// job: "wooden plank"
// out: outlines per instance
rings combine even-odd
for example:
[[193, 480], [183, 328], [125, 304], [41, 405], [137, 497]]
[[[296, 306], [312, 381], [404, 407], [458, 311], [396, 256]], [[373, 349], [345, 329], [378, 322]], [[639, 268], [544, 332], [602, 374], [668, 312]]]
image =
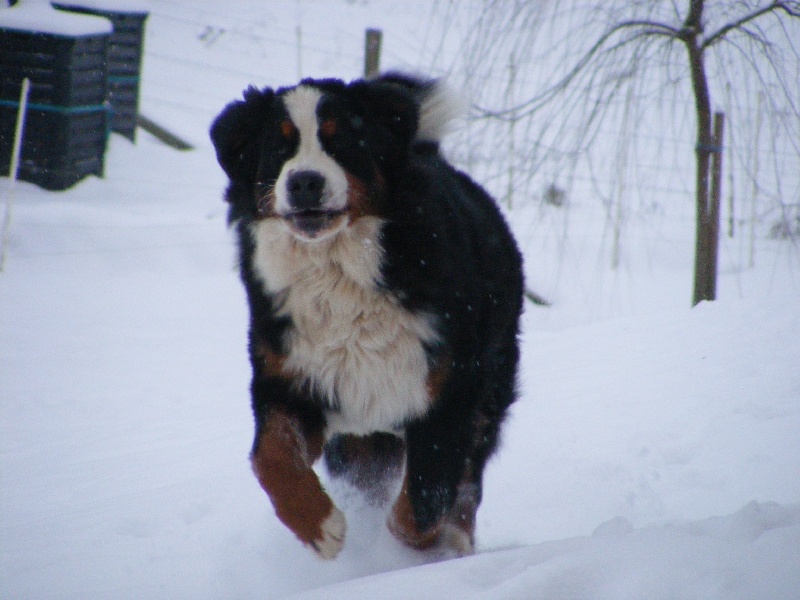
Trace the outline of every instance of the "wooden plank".
[[165, 128], [142, 114], [137, 114], [137, 125], [167, 145], [177, 150], [183, 151], [194, 150], [193, 146], [175, 134], [170, 132]]

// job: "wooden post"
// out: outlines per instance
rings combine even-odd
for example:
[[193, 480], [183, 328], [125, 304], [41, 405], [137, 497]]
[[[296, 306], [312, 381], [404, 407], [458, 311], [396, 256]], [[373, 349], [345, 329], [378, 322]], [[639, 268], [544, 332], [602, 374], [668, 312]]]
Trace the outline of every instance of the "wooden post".
[[302, 29], [299, 23], [296, 27], [297, 58], [298, 81], [303, 78], [302, 51]]
[[378, 75], [380, 68], [380, 55], [382, 39], [382, 31], [375, 29], [367, 29], [365, 41], [365, 57], [364, 78], [371, 78]]
[[718, 268], [718, 254], [720, 219], [721, 190], [722, 178], [723, 137], [725, 114], [717, 111], [714, 116], [714, 142], [715, 148], [712, 154], [711, 175], [711, 204], [709, 214], [708, 232], [709, 238], [709, 267], [707, 288], [708, 300], [715, 300]]
[[18, 170], [27, 104], [30, 86], [30, 79], [24, 78], [22, 82], [19, 104], [19, 108], [15, 128], [11, 161], [9, 173], [9, 180], [8, 193], [2, 233], [2, 240], [0, 243], [0, 272], [4, 271], [6, 251], [10, 230], [15, 186], [17, 178]]

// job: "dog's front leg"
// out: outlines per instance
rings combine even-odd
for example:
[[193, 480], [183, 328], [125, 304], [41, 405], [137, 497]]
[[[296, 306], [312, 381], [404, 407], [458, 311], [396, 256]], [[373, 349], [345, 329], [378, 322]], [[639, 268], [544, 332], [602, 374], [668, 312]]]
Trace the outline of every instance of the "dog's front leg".
[[304, 543], [311, 547], [323, 559], [335, 558], [343, 546], [346, 529], [345, 516], [334, 504], [323, 488], [312, 466], [321, 453], [323, 442], [323, 431], [306, 431], [300, 419], [284, 410], [273, 408], [263, 420], [258, 428], [251, 458], [253, 469], [262, 487], [268, 495], [280, 520]]
[[406, 430], [407, 456], [406, 473], [402, 489], [388, 518], [387, 524], [394, 536], [409, 546], [422, 550], [442, 544], [460, 555], [472, 554], [474, 546], [474, 516], [478, 503], [467, 506], [463, 483], [465, 474], [469, 472], [469, 463], [465, 450], [467, 446], [463, 438], [464, 433], [454, 426], [448, 427], [445, 419], [437, 419], [413, 424]]

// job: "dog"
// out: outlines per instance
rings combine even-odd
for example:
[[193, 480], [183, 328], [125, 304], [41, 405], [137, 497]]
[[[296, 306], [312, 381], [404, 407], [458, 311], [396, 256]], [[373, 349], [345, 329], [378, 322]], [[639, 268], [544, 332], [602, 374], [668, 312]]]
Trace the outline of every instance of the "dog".
[[324, 454], [328, 470], [385, 501], [386, 480], [397, 479], [386, 524], [396, 538], [415, 549], [442, 548], [462, 555], [474, 552], [476, 511], [481, 500], [483, 468], [498, 444], [501, 425], [516, 395], [519, 320], [523, 295], [522, 258], [505, 220], [489, 193], [445, 160], [439, 143], [453, 114], [452, 96], [441, 82], [394, 73], [347, 83], [336, 79], [305, 79], [295, 86], [276, 89], [250, 87], [217, 116], [209, 132], [220, 164], [228, 178], [229, 224], [238, 238], [240, 273], [249, 304], [249, 354], [252, 367], [251, 397], [256, 429], [250, 464], [281, 521], [321, 558], [333, 559], [343, 547], [346, 530], [345, 515], [335, 506], [311, 466]]

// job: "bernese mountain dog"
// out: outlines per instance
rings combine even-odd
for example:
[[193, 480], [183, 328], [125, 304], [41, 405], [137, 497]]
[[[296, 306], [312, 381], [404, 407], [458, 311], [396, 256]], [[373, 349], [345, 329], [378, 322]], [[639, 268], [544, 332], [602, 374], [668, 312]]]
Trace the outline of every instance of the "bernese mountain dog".
[[448, 164], [438, 145], [454, 106], [443, 84], [399, 74], [389, 74], [366, 80], [305, 79], [296, 86], [278, 89], [251, 87], [222, 111], [209, 130], [220, 164], [228, 178], [229, 221], [238, 238], [240, 271], [250, 308], [249, 341], [255, 435], [251, 458], [253, 470], [283, 524], [322, 558], [333, 558], [342, 550], [346, 529], [345, 516], [333, 503], [311, 466], [324, 454], [328, 471], [362, 488], [373, 499], [393, 501], [386, 523], [396, 538], [417, 549], [436, 547], [462, 555], [473, 552], [476, 511], [481, 500], [483, 468], [498, 443], [500, 425], [515, 398], [519, 322], [523, 295], [521, 255], [496, 202], [467, 175]]

